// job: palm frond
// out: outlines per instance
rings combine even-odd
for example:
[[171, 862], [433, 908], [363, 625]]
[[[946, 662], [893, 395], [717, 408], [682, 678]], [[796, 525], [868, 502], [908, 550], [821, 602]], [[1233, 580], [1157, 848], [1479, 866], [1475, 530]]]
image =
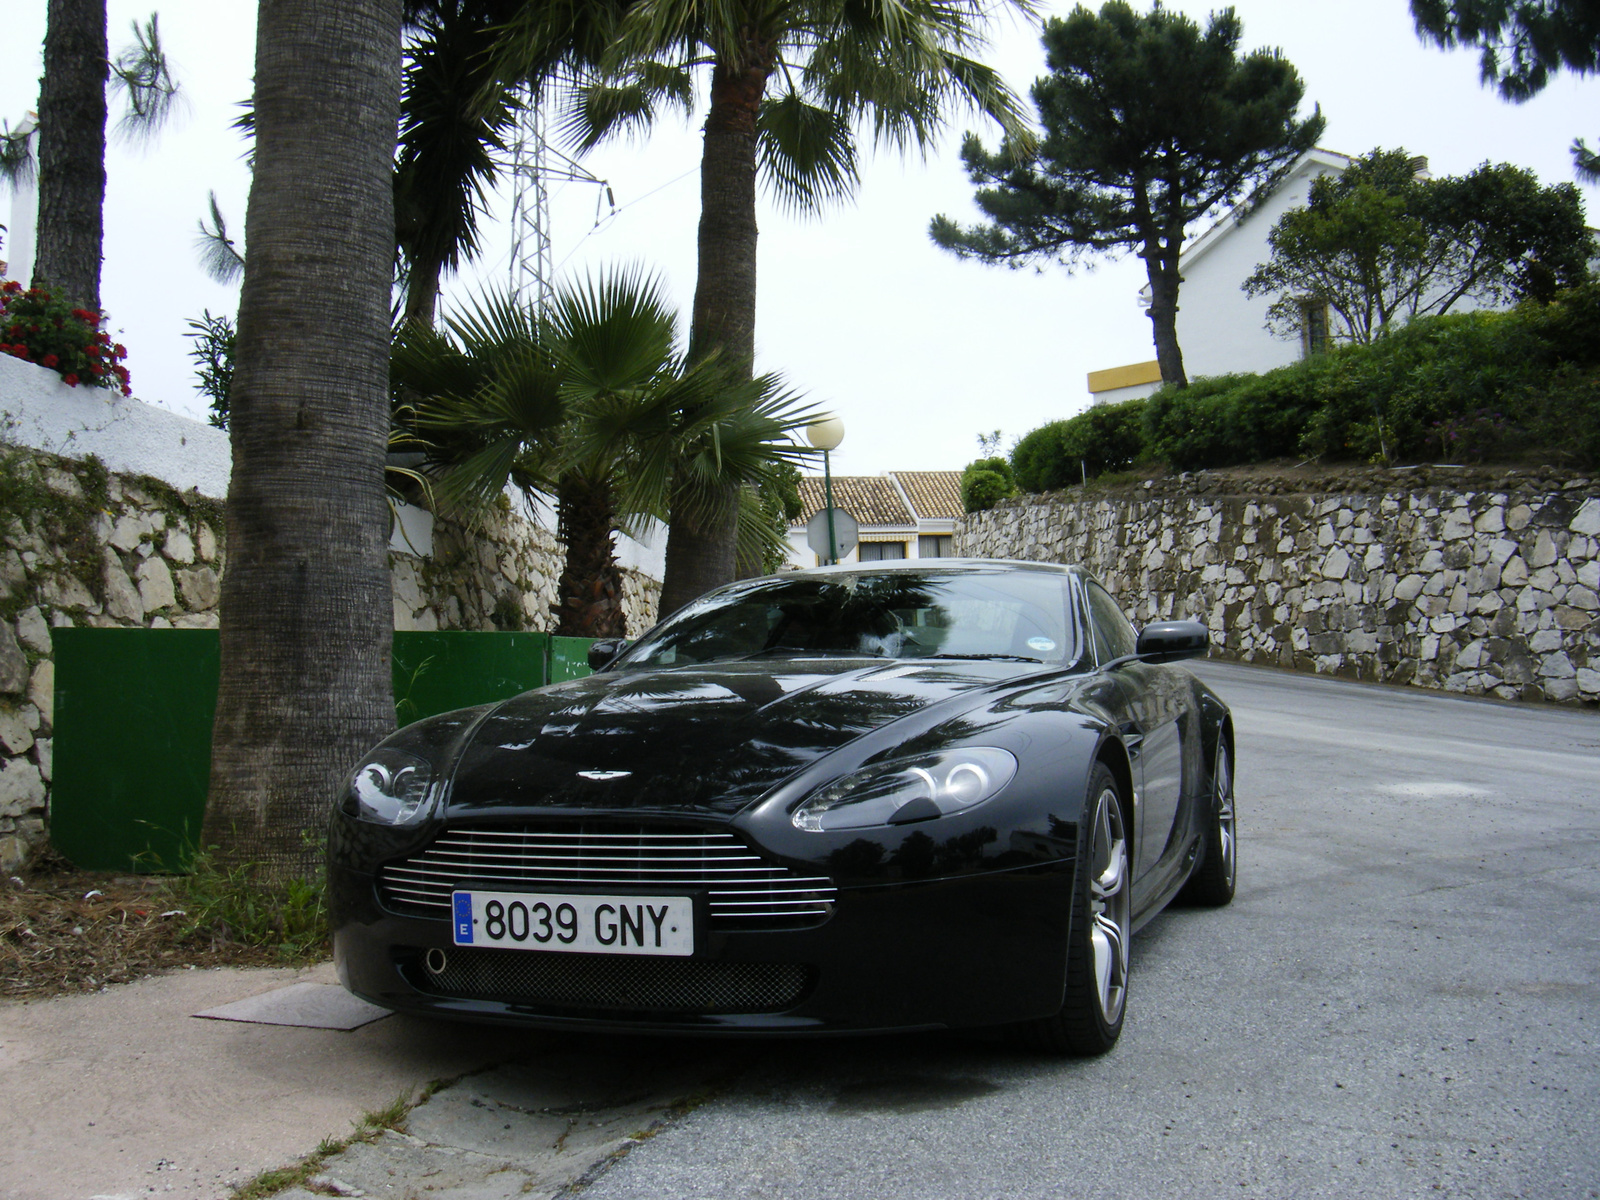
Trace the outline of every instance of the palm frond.
[[842, 201], [850, 198], [859, 182], [856, 149], [849, 121], [840, 113], [808, 103], [799, 92], [791, 90], [762, 102], [757, 121], [758, 166], [764, 182], [781, 206], [798, 211], [816, 210], [824, 201]]
[[227, 286], [236, 283], [243, 277], [245, 259], [230, 236], [215, 193], [211, 190], [208, 194], [211, 223], [209, 227], [203, 217], [198, 223], [199, 232], [194, 244], [203, 271], [216, 282]]
[[136, 21], [131, 24], [135, 42], [120, 51], [111, 65], [111, 82], [113, 89], [125, 93], [126, 107], [118, 123], [118, 132], [125, 140], [136, 143], [150, 140], [175, 113], [181, 105], [180, 87], [174, 78], [160, 41], [158, 15], [153, 12], [142, 29]]
[[0, 183], [16, 188], [33, 183], [37, 168], [36, 160], [31, 147], [31, 137], [35, 127], [30, 117], [14, 130], [6, 123], [0, 123]]
[[661, 279], [635, 264], [586, 277], [582, 283], [560, 289], [550, 313], [552, 344], [565, 369], [564, 389], [574, 399], [652, 386], [673, 368], [676, 317], [666, 300]]
[[642, 135], [654, 124], [662, 108], [677, 108], [686, 116], [693, 112], [694, 94], [692, 73], [689, 66], [648, 58], [630, 65], [623, 74], [588, 78], [569, 90], [569, 102], [557, 125], [563, 139], [582, 153], [616, 137]]

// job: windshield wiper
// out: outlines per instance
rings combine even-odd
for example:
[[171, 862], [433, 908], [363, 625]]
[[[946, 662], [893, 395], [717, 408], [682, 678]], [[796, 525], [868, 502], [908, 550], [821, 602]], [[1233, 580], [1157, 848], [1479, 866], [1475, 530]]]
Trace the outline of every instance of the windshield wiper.
[[939, 659], [989, 661], [1008, 661], [1034, 663], [1043, 663], [1042, 659], [1005, 653], [936, 653], [920, 657]]

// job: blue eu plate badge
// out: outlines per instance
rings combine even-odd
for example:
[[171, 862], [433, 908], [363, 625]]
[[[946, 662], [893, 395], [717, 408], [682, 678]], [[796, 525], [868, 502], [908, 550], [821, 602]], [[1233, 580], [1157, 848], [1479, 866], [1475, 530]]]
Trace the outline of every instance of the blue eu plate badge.
[[470, 944], [473, 940], [473, 927], [472, 900], [470, 893], [458, 892], [453, 895], [453, 918], [456, 929], [454, 941], [458, 944]]

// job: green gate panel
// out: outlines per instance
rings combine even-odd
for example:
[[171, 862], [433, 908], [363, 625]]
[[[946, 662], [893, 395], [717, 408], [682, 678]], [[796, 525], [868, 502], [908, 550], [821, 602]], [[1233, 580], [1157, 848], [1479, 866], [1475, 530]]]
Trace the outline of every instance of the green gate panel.
[[[211, 737], [219, 674], [219, 634], [214, 630], [60, 628], [53, 631], [56, 684], [50, 838], [61, 853], [84, 869], [160, 871], [180, 870], [188, 849], [198, 842], [209, 779]], [[586, 675], [589, 639], [553, 638], [543, 633], [414, 632], [396, 632], [393, 645], [393, 681], [399, 725], [456, 708], [501, 700], [549, 682]]]
[[87, 869], [171, 871], [180, 867], [185, 849], [198, 843], [209, 777], [211, 737], [219, 674], [219, 640], [215, 630], [172, 630], [61, 628], [52, 630], [56, 678], [50, 839], [59, 851], [79, 866]]
[[556, 683], [584, 677], [592, 673], [588, 665], [587, 658], [588, 648], [594, 644], [594, 639], [559, 636], [551, 636], [550, 641], [550, 660], [549, 682]]
[[393, 636], [393, 683], [398, 723], [402, 725], [442, 712], [508, 698], [546, 683], [550, 636], [539, 632], [401, 632]]

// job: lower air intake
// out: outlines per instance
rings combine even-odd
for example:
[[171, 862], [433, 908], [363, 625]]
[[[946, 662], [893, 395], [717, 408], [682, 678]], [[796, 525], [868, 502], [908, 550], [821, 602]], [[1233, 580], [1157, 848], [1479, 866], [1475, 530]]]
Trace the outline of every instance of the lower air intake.
[[667, 1013], [733, 1014], [782, 1012], [797, 1003], [810, 984], [811, 971], [802, 965], [707, 961], [688, 959], [509, 951], [458, 947], [449, 953], [443, 970], [420, 969], [419, 973], [424, 991], [444, 996], [573, 1009]]

